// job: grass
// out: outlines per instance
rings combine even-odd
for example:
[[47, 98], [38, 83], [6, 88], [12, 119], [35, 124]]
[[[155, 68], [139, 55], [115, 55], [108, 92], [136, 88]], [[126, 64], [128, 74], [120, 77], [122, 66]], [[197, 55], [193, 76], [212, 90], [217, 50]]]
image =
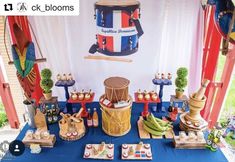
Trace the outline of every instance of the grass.
[[[221, 123], [223, 123], [227, 121], [229, 115], [230, 116], [235, 115], [235, 73], [233, 73], [231, 79], [231, 84], [229, 88], [227, 93], [228, 93], [225, 99], [224, 107], [222, 107], [222, 111], [221, 114], [219, 121]], [[222, 73], [225, 62], [226, 57], [221, 54], [220, 54], [218, 62], [218, 65], [216, 77], [216, 81], [220, 81], [220, 80]], [[235, 140], [231, 138], [231, 133], [230, 133], [226, 136], [225, 141], [233, 148], [235, 148]]]
[[[222, 108], [221, 119], [227, 118], [227, 116], [228, 114], [233, 115], [235, 115], [235, 73], [233, 73], [231, 79], [231, 84], [229, 88], [227, 93], [228, 93], [226, 98], [225, 99], [224, 107]], [[226, 57], [221, 54], [220, 54], [218, 62], [218, 65], [216, 77], [216, 81], [218, 81], [219, 83], [222, 73], [225, 62]]]
[[3, 104], [2, 104], [0, 100], [0, 127], [4, 126], [8, 121], [6, 114], [4, 110]]

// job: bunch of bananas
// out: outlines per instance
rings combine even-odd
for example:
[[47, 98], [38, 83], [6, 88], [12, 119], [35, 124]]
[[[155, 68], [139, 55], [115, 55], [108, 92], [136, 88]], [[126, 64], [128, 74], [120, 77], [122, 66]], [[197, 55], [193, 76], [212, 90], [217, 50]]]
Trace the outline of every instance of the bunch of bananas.
[[169, 129], [173, 129], [172, 128], [171, 122], [165, 121], [161, 119], [154, 117], [155, 116], [151, 113], [152, 114], [148, 115], [147, 120], [143, 120], [143, 128], [149, 133], [156, 136], [160, 136], [165, 135], [165, 134]]

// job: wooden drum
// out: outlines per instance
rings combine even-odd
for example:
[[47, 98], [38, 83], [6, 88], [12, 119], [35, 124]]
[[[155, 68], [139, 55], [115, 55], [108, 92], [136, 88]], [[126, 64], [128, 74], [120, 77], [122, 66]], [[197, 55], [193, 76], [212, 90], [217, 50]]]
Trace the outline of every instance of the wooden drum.
[[127, 79], [120, 77], [110, 77], [104, 81], [105, 91], [105, 97], [110, 101], [113, 103], [117, 103], [119, 101], [127, 101], [129, 98], [128, 92], [128, 88], [130, 81]]
[[102, 128], [105, 133], [111, 136], [121, 136], [126, 134], [130, 131], [131, 127], [131, 111], [132, 101], [130, 95], [129, 97], [130, 101], [128, 106], [121, 108], [116, 109], [114, 108], [109, 108], [101, 104], [102, 116]]

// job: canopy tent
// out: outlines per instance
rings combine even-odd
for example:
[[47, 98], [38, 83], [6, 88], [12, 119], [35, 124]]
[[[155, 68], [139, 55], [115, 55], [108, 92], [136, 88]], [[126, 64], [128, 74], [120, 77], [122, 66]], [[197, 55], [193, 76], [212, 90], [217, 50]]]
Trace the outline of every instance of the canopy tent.
[[[131, 63], [85, 60], [84, 56], [89, 55], [88, 51], [95, 38], [96, 30], [95, 20], [93, 18], [95, 0], [90, 1], [81, 1], [81, 14], [77, 17], [28, 17], [28, 18], [44, 56], [47, 57], [47, 63], [40, 64], [39, 68], [49, 67], [53, 72], [53, 80], [58, 73], [72, 73], [77, 82], [76, 87], [78, 90], [85, 89], [91, 89], [97, 93], [96, 101], [103, 91], [102, 81], [109, 76], [121, 75], [130, 79], [131, 83], [131, 94], [138, 89], [150, 89], [155, 88], [151, 81], [156, 72], [165, 73], [172, 72], [174, 81], [176, 69], [180, 66], [185, 66], [189, 68], [189, 84], [186, 94], [193, 92], [198, 88], [202, 78], [209, 78], [212, 82], [207, 92], [208, 101], [204, 111], [202, 112], [204, 117], [209, 121], [212, 116], [214, 124], [217, 120], [229, 82], [234, 64], [234, 53], [230, 52], [227, 57], [227, 63], [220, 83], [214, 82], [214, 78], [215, 74], [221, 37], [214, 25], [214, 11], [213, 7], [209, 7], [203, 12], [200, 2], [195, 0], [190, 2], [185, 0], [180, 1], [156, 1], [152, 0], [146, 1], [141, 1], [141, 23], [145, 33], [139, 41], [139, 50], [134, 55], [126, 56], [134, 61]], [[30, 31], [24, 17], [15, 17], [9, 17], [9, 22], [10, 28], [13, 22], [23, 24], [27, 30], [25, 32], [30, 35]], [[169, 95], [174, 93], [174, 87], [165, 87], [164, 100], [169, 100]], [[54, 87], [53, 93], [59, 96], [59, 100], [65, 100], [62, 90]], [[216, 106], [211, 103], [216, 96], [219, 102]], [[37, 97], [41, 96], [40, 89], [39, 92]], [[213, 44], [213, 48], [210, 48], [210, 44]], [[203, 30], [205, 40], [203, 41]], [[32, 41], [35, 42], [35, 36]], [[12, 42], [15, 41], [13, 36]], [[203, 49], [203, 42], [204, 44], [204, 52]], [[37, 51], [38, 56], [40, 51]]]

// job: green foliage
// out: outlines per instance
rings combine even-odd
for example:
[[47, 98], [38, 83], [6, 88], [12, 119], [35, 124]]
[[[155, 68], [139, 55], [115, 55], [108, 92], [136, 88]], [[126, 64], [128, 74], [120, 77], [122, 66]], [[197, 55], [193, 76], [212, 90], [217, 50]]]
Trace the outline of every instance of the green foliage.
[[226, 135], [225, 140], [234, 150], [235, 148], [235, 139], [230, 138], [234, 135], [233, 134], [232, 132], [229, 132], [227, 136]]
[[[220, 118], [220, 122], [227, 118], [228, 114], [231, 115], [229, 116], [235, 115], [235, 84], [235, 74], [234, 71], [231, 77], [231, 83], [230, 87], [228, 87], [227, 95], [226, 96], [224, 105], [223, 105], [221, 114]], [[226, 58], [224, 55], [219, 55], [218, 65], [216, 77], [216, 81], [221, 81], [222, 71], [223, 73], [223, 68], [225, 64]]]
[[0, 112], [0, 127], [1, 127], [6, 124], [8, 120], [5, 112]]
[[40, 83], [41, 88], [44, 90], [44, 93], [50, 93], [51, 91], [52, 86], [53, 88], [53, 81], [50, 79], [42, 79]]
[[46, 68], [41, 71], [41, 75], [42, 79], [50, 79], [52, 75], [52, 73], [50, 69]]
[[186, 87], [187, 83], [187, 79], [185, 78], [181, 78], [177, 77], [175, 81], [176, 87], [177, 85], [177, 90], [183, 92], [185, 87]]
[[188, 74], [188, 72], [187, 68], [183, 67], [180, 67], [177, 71], [177, 73], [178, 77], [182, 78], [186, 78]]
[[[235, 79], [235, 74], [234, 71], [231, 77], [231, 84], [227, 92], [228, 93], [226, 96], [224, 105], [223, 105], [221, 114], [219, 122], [224, 129], [227, 125], [228, 116], [232, 116], [235, 115]], [[218, 65], [216, 76], [216, 81], [221, 81], [222, 74], [224, 66], [226, 61], [226, 57], [225, 56], [220, 54], [219, 56]], [[226, 135], [225, 140], [234, 150], [235, 148], [235, 139], [233, 139], [231, 138], [233, 134], [232, 132], [229, 132], [227, 136]]]
[[53, 88], [53, 80], [51, 78], [52, 74], [51, 70], [46, 68], [47, 69], [43, 69], [41, 72], [41, 76], [42, 78], [40, 82], [40, 85], [44, 92], [45, 93], [50, 93], [51, 91], [52, 86]]
[[186, 76], [187, 78], [188, 72], [187, 68], [183, 67], [180, 67], [177, 71], [177, 78], [175, 80], [175, 84], [177, 88], [176, 90], [179, 91], [183, 92], [185, 87], [186, 87], [188, 82]]
[[2, 102], [0, 100], [0, 111], [3, 111], [4, 109]]

